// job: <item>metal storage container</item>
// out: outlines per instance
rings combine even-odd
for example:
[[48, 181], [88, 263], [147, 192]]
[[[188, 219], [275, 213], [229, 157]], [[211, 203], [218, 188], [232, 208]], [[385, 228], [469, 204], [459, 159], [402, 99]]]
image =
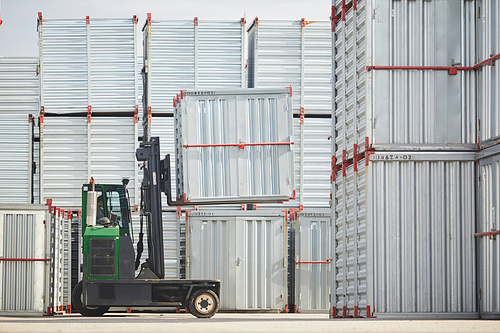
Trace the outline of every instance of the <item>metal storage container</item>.
[[284, 201], [295, 197], [294, 170], [294, 151], [292, 109], [289, 89], [239, 89], [224, 91], [183, 91], [177, 101], [175, 112], [175, 129], [177, 197], [186, 202], [197, 203], [259, 203]]
[[329, 308], [330, 286], [330, 279], [332, 257], [331, 236], [332, 223], [329, 210], [314, 209], [298, 212], [295, 220], [294, 233], [294, 261], [290, 264], [294, 266], [294, 304], [296, 305], [295, 312], [328, 312]]
[[94, 112], [121, 113], [138, 111], [138, 89], [137, 44], [137, 17], [126, 19], [97, 19], [88, 17], [80, 19], [44, 19], [40, 12], [38, 20], [40, 99], [41, 111], [47, 113], [67, 114], [72, 113], [90, 114]]
[[221, 279], [220, 308], [226, 310], [284, 310], [287, 303], [287, 269], [288, 265], [287, 254], [287, 224], [286, 213], [273, 211], [217, 211], [195, 211], [188, 213], [186, 224], [187, 249], [186, 270], [186, 279]]
[[478, 262], [478, 288], [480, 295], [479, 302], [480, 316], [484, 319], [500, 319], [500, 299], [498, 296], [500, 288], [499, 274], [500, 266], [500, 247], [498, 243], [500, 235], [499, 229], [500, 219], [500, 146], [496, 146], [482, 151], [479, 155], [479, 172], [478, 179], [479, 203], [478, 222], [475, 236], [477, 240]]
[[194, 19], [190, 21], [172, 20], [152, 20], [149, 13], [146, 24], [143, 28], [144, 58], [143, 78], [144, 82], [144, 95], [143, 99], [145, 119], [149, 111], [154, 114], [161, 113], [173, 113], [172, 99], [182, 89], [224, 89], [245, 88], [244, 69], [245, 65], [244, 52], [245, 28], [244, 19], [232, 21], [210, 21]]
[[0, 57], [0, 114], [15, 114], [19, 115], [38, 114], [40, 109], [39, 106], [39, 80], [37, 76], [37, 71], [38, 59], [29, 57]]
[[300, 114], [302, 109], [307, 115], [331, 115], [331, 93], [332, 85], [330, 71], [332, 65], [331, 56], [332, 47], [330, 29], [330, 23], [326, 21], [308, 21], [304, 19], [293, 21], [260, 20], [256, 18], [248, 30], [248, 88], [273, 88], [287, 86], [292, 86], [293, 90], [294, 114]]
[[8, 204], [10, 205], [0, 205], [0, 311], [1, 315], [35, 316], [45, 314], [50, 304], [51, 266], [51, 225], [44, 222], [50, 221], [50, 215], [46, 206], [40, 205], [32, 205]]
[[332, 235], [336, 258], [335, 268], [332, 278], [336, 292], [332, 294], [333, 317], [359, 316], [385, 318], [477, 318], [474, 232], [475, 210], [475, 153], [428, 153], [412, 152], [376, 152], [370, 155], [369, 166], [360, 160], [356, 166], [345, 166], [344, 177], [339, 171], [335, 180], [335, 230]]
[[52, 199], [54, 204], [74, 210], [81, 208], [81, 187], [93, 176], [97, 183], [120, 184], [122, 179], [126, 177], [130, 179], [129, 189], [131, 205], [138, 205], [139, 191], [139, 185], [136, 181], [138, 173], [138, 165], [135, 161], [135, 148], [137, 144], [137, 137], [138, 123], [134, 121], [134, 117], [98, 117], [94, 115], [91, 119], [80, 117], [46, 116], [41, 121], [40, 131], [41, 135], [40, 190], [40, 197], [43, 203], [48, 199]]
[[332, 5], [334, 56], [335, 109], [336, 125], [336, 160], [341, 161], [345, 150], [346, 159], [351, 159], [356, 154], [354, 144], [363, 152], [366, 138], [372, 148], [410, 150], [473, 150], [477, 142], [475, 102], [475, 75], [472, 70], [475, 63], [475, 24], [474, 19], [475, 7], [473, 1], [424, 1], [362, 0], [354, 1], [334, 0]]
[[480, 145], [484, 148], [500, 143], [500, 119], [498, 111], [500, 107], [500, 97], [498, 93], [500, 85], [500, 68], [499, 64], [500, 56], [500, 8], [498, 2], [494, 0], [477, 0], [477, 42], [476, 63], [482, 65], [477, 67], [477, 86], [478, 94], [477, 98], [478, 126]]

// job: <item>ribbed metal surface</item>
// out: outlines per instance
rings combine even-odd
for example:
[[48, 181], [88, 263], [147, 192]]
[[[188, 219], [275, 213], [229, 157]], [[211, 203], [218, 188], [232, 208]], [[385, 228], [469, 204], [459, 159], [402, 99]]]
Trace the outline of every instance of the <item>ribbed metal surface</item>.
[[[500, 266], [500, 248], [498, 244], [499, 234], [491, 236], [486, 235], [477, 237], [478, 250], [478, 277], [479, 275], [478, 288], [480, 291], [480, 311], [481, 318], [488, 319], [496, 319], [500, 318], [500, 299], [498, 296], [500, 288], [500, 283], [498, 278]], [[500, 151], [496, 147], [491, 149], [495, 154], [479, 160], [479, 195], [480, 199], [479, 210], [479, 220], [475, 233], [480, 233], [500, 230]]]
[[[498, 111], [500, 107], [500, 98], [498, 91], [500, 84], [500, 66], [498, 66], [499, 58], [496, 61], [478, 68], [478, 115], [480, 123], [479, 128], [479, 138], [481, 142], [500, 137], [500, 119]], [[479, 63], [499, 53], [500, 53], [500, 10], [499, 3], [494, 0], [477, 0], [477, 6], [480, 10], [477, 15], [477, 27], [478, 31], [477, 46], [477, 56], [476, 61]]]
[[305, 21], [305, 26], [301, 28], [301, 21], [286, 21], [258, 20], [258, 26], [254, 23], [249, 30], [249, 38], [248, 55], [249, 59], [248, 78], [248, 88], [271, 88], [293, 86], [293, 95], [294, 113], [300, 113], [300, 108], [304, 106], [306, 114], [331, 114], [331, 44], [330, 23], [323, 21]]
[[474, 156], [469, 156], [469, 161], [459, 161], [447, 158], [445, 154], [428, 154], [419, 161], [408, 162], [400, 161], [389, 162], [378, 160], [376, 154], [371, 156], [368, 175], [368, 222], [371, 226], [368, 252], [369, 262], [373, 262], [373, 271], [368, 270], [373, 280], [372, 295], [369, 299], [378, 317], [389, 316], [399, 317], [412, 313], [423, 315], [435, 314], [444, 317], [459, 313], [463, 316], [477, 316], [476, 287], [476, 273], [474, 237], [475, 203], [475, 167]]
[[227, 212], [207, 211], [207, 212], [190, 212], [186, 226], [187, 234], [187, 279], [221, 279], [220, 308], [230, 310], [283, 310], [287, 302], [287, 227], [284, 213], [269, 212]]
[[0, 261], [0, 310], [1, 315], [40, 315], [44, 314], [49, 303], [50, 264], [42, 260], [50, 259], [48, 233], [50, 233], [50, 227], [46, 228], [45, 222], [48, 218], [47, 207], [38, 205], [34, 206], [22, 205], [0, 205], [0, 257], [8, 259], [42, 259], [38, 261]]
[[[162, 213], [163, 219], [163, 233], [164, 255], [165, 278], [177, 279], [180, 278], [180, 226], [176, 217], [176, 212], [164, 212]], [[140, 219], [138, 213], [133, 213], [132, 217], [133, 237], [135, 256], [137, 256], [137, 243], [139, 239], [140, 227]], [[147, 236], [147, 220], [144, 220], [143, 230], [144, 234], [143, 239], [144, 249], [141, 258], [141, 263], [144, 263], [148, 257]], [[141, 269], [140, 265], [135, 275], [138, 275]]]
[[147, 26], [144, 30], [144, 61], [146, 75], [149, 76], [149, 88], [145, 90], [144, 104], [151, 107], [153, 113], [173, 113], [172, 99], [183, 89], [230, 89], [244, 87], [243, 76], [244, 61], [242, 48], [244, 37], [244, 28], [242, 29], [240, 21], [211, 21], [199, 20], [198, 25], [195, 26], [194, 20], [187, 21], [173, 20], [152, 20], [151, 26]]
[[[313, 311], [316, 312], [326, 312], [329, 308], [330, 284], [330, 274], [332, 263], [324, 263], [331, 260], [331, 232], [332, 224], [329, 210], [322, 211], [318, 210], [306, 210], [297, 214], [295, 230], [295, 258], [296, 262], [295, 266], [295, 303], [299, 312]], [[296, 263], [301, 261], [313, 263]]]
[[136, 51], [135, 47], [137, 32], [133, 19], [91, 19], [88, 23], [83, 19], [44, 19], [43, 24], [38, 27], [39, 32], [41, 103], [47, 113], [59, 113], [63, 114], [80, 112], [87, 113], [88, 106], [92, 106], [92, 112], [134, 112], [137, 99]]
[[[335, 26], [335, 85], [337, 145], [336, 158], [341, 161], [343, 149], [347, 151], [347, 158], [353, 157], [353, 145], [357, 144], [363, 150], [365, 136], [376, 147], [406, 147], [418, 145], [441, 146], [456, 149], [472, 148], [476, 142], [475, 81], [474, 72], [461, 70], [457, 75], [449, 75], [447, 71], [427, 70], [373, 70], [366, 73], [366, 66], [451, 66], [452, 61], [456, 66], [473, 66], [475, 62], [475, 46], [474, 3], [470, 1], [371, 1], [359, 0], [356, 9], [346, 10], [345, 21], [340, 20]], [[336, 2], [337, 14], [341, 13], [341, 2]], [[421, 146], [414, 149], [426, 149]]]
[[0, 203], [30, 203], [31, 170], [30, 159], [30, 152], [31, 148], [30, 139], [30, 126], [27, 115], [5, 114], [0, 114]]
[[59, 311], [61, 307], [65, 307], [71, 303], [71, 228], [70, 226], [71, 222], [65, 212], [51, 208], [53, 214], [50, 215], [50, 225], [51, 263], [50, 307], [54, 310]]
[[39, 80], [37, 76], [37, 66], [38, 62], [37, 58], [19, 57], [0, 57], [0, 114], [32, 114], [39, 114]]
[[130, 178], [129, 193], [132, 207], [136, 204], [137, 190], [135, 167], [135, 146], [134, 135], [135, 127], [133, 117], [92, 117], [90, 124], [84, 117], [66, 117], [46, 116], [41, 127], [41, 163], [40, 167], [41, 181], [41, 196], [43, 203], [48, 199], [53, 199], [53, 203], [58, 206], [75, 211], [81, 208], [81, 186], [89, 181], [90, 177], [94, 177], [97, 183], [121, 184], [122, 178]]
[[[207, 92], [187, 91], [176, 109], [176, 134], [177, 196], [194, 203], [199, 202], [275, 202], [289, 199], [294, 196], [293, 159], [293, 127], [290, 100], [287, 89], [273, 90], [242, 90]], [[231, 146], [212, 146], [223, 144], [251, 144], [245, 147]], [[209, 145], [200, 147], [196, 145]]]

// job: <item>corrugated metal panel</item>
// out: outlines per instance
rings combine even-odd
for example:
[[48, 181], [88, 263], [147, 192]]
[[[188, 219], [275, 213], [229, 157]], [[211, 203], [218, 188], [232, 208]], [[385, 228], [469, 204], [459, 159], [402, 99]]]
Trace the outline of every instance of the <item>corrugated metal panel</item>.
[[13, 57], [0, 57], [0, 114], [6, 113], [11, 114], [39, 114], [39, 80], [37, 76], [37, 68], [38, 62], [37, 58]]
[[132, 206], [138, 204], [136, 190], [138, 185], [135, 181], [136, 176], [135, 147], [135, 126], [133, 117], [92, 117], [90, 124], [84, 117], [60, 117], [46, 116], [41, 126], [41, 163], [40, 168], [41, 178], [41, 196], [43, 203], [48, 199], [53, 199], [53, 203], [58, 206], [75, 211], [81, 208], [81, 187], [93, 176], [97, 183], [120, 184], [123, 177], [130, 178], [129, 193]]
[[[176, 134], [177, 196], [193, 202], [243, 202], [274, 202], [286, 200], [294, 196], [293, 161], [293, 129], [290, 99], [286, 89], [270, 90], [241, 89], [229, 91], [186, 91], [176, 110]], [[249, 144], [242, 149], [237, 144]], [[232, 146], [212, 146], [214, 145], [234, 145]]]
[[[162, 213], [163, 221], [163, 234], [164, 256], [165, 278], [168, 279], [176, 279], [180, 278], [180, 224], [176, 217], [176, 212], [164, 212]], [[139, 241], [140, 225], [140, 218], [138, 213], [133, 213], [132, 216], [133, 238], [135, 256], [137, 256], [137, 242]], [[143, 239], [144, 249], [141, 258], [141, 263], [144, 263], [148, 257], [147, 234], [147, 221], [144, 220], [143, 230], [144, 234]], [[141, 266], [135, 271], [137, 276], [140, 272]]]
[[5, 315], [18, 315], [22, 316], [33, 315], [43, 315], [49, 305], [50, 266], [45, 260], [50, 260], [50, 245], [49, 241], [50, 227], [45, 226], [45, 222], [49, 217], [46, 206], [38, 205], [14, 205], [0, 205], [0, 257], [10, 259], [40, 259], [36, 261], [0, 261], [0, 305], [0, 314]]
[[54, 205], [77, 211], [81, 206], [81, 186], [89, 181], [88, 174], [87, 133], [87, 119], [80, 117], [45, 117], [44, 121], [41, 125], [41, 145], [40, 182], [41, 200], [44, 204], [47, 199], [52, 199]]
[[331, 73], [331, 44], [330, 23], [320, 21], [304, 22], [304, 27], [301, 26], [301, 21], [282, 21], [260, 20], [254, 23], [249, 30], [249, 38], [248, 55], [249, 59], [248, 88], [271, 88], [292, 86], [294, 93], [293, 97], [294, 113], [299, 114], [300, 108], [304, 106], [306, 114], [331, 114], [331, 79], [329, 73]]
[[[317, 312], [319, 311], [326, 312], [329, 308], [330, 284], [331, 256], [331, 232], [332, 224], [329, 211], [322, 212], [317, 210], [311, 211], [311, 210], [297, 213], [295, 232], [295, 258], [296, 262], [295, 267], [295, 303], [299, 312], [313, 311]], [[315, 261], [318, 263], [296, 263], [301, 261]]]
[[87, 113], [88, 106], [92, 106], [92, 112], [134, 112], [135, 107], [138, 103], [137, 95], [136, 54], [136, 23], [131, 19], [43, 19], [43, 24], [39, 24], [41, 104], [47, 113]]
[[[500, 85], [500, 66], [498, 66], [499, 58], [497, 60], [478, 69], [478, 115], [480, 123], [479, 128], [479, 134], [481, 143], [495, 138], [500, 140], [500, 120], [498, 111], [500, 107], [500, 97], [498, 93]], [[498, 2], [494, 0], [477, 0], [477, 7], [481, 9], [478, 11], [477, 20], [478, 35], [477, 42], [477, 55], [476, 62], [478, 63], [500, 53], [500, 8]]]
[[30, 134], [31, 128], [27, 115], [1, 114], [0, 117], [0, 203], [30, 203], [31, 176], [30, 154], [32, 146], [30, 142], [31, 138]]
[[284, 213], [279, 214], [271, 212], [221, 212], [214, 211], [210, 212], [192, 212], [188, 214], [187, 231], [187, 279], [221, 279], [220, 308], [230, 310], [283, 310], [287, 302], [287, 228]]
[[[457, 66], [473, 66], [475, 62], [474, 48], [475, 26], [473, 21], [474, 3], [469, 1], [385, 1], [359, 0], [356, 10], [350, 9], [345, 12], [345, 19], [335, 24], [335, 86], [337, 146], [336, 155], [337, 161], [341, 161], [343, 150], [347, 152], [347, 159], [352, 158], [354, 143], [363, 151], [366, 136], [372, 145], [379, 148], [398, 147], [404, 150], [443, 147], [447, 149], [472, 149], [476, 142], [475, 83], [474, 74], [469, 71], [459, 71], [458, 75], [449, 75], [447, 71], [425, 70], [373, 70], [366, 72], [366, 66], [450, 66], [452, 62]], [[341, 2], [336, 1], [336, 14], [341, 14]], [[431, 98], [438, 95], [444, 98]]]
[[51, 308], [56, 311], [60, 311], [61, 307], [65, 307], [71, 303], [71, 232], [70, 221], [67, 214], [58, 208], [57, 212], [52, 206], [52, 213], [50, 218], [51, 230], [51, 277]]
[[145, 90], [145, 106], [151, 106], [153, 113], [173, 113], [172, 99], [183, 89], [216, 89], [241, 88], [244, 84], [242, 75], [244, 66], [242, 46], [244, 37], [244, 29], [239, 21], [211, 21], [199, 20], [197, 25], [192, 21], [168, 20], [169, 21], [153, 20], [151, 25], [144, 29], [145, 53], [144, 57], [145, 72], [149, 77], [148, 86]]
[[439, 153], [419, 154], [404, 154], [413, 160], [406, 162], [401, 159], [391, 161], [387, 160], [388, 154], [379, 154], [371, 155], [367, 180], [368, 192], [368, 225], [372, 225], [368, 260], [373, 262], [373, 271], [368, 271], [373, 277], [371, 301], [379, 318], [393, 316], [401, 318], [409, 314], [415, 314], [423, 316], [431, 314], [449, 317], [458, 313], [462, 316], [477, 317], [475, 248], [474, 243], [475, 199], [475, 169], [474, 154], [462, 154], [463, 160], [457, 160], [455, 155]]
[[[500, 248], [498, 244], [498, 235], [488, 236], [486, 235], [477, 237], [478, 247], [478, 271], [479, 275], [478, 288], [480, 291], [480, 311], [481, 318], [488, 319], [496, 319], [500, 318], [500, 299], [498, 295], [500, 288], [500, 283], [498, 278], [500, 266]], [[500, 150], [493, 148], [495, 154], [479, 160], [479, 194], [480, 198], [479, 211], [479, 220], [476, 232], [480, 233], [500, 230]]]

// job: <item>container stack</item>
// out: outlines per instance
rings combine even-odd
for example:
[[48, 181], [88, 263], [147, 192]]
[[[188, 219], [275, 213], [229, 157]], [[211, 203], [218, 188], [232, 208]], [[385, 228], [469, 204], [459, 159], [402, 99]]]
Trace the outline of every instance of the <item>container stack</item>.
[[477, 154], [479, 165], [477, 180], [479, 201], [478, 210], [478, 221], [476, 230], [478, 258], [478, 289], [482, 291], [479, 303], [481, 318], [490, 319], [500, 319], [500, 300], [497, 296], [500, 289], [498, 278], [500, 248], [497, 243], [500, 231], [500, 120], [499, 116], [500, 98], [498, 92], [500, 85], [500, 51], [500, 8], [498, 2], [491, 0], [479, 0], [477, 5], [481, 10], [477, 18], [477, 61], [478, 95], [478, 127], [480, 152]]
[[39, 44], [40, 119], [40, 200], [52, 199], [55, 204], [78, 210], [81, 206], [81, 186], [93, 176], [99, 183], [121, 183], [123, 176], [130, 179], [130, 195], [133, 206], [138, 204], [139, 190], [136, 180], [138, 173], [134, 152], [137, 145], [139, 98], [137, 55], [137, 16], [127, 19], [95, 19], [88, 17], [81, 19], [45, 19], [40, 12], [38, 22]]
[[336, 137], [332, 155], [332, 190], [334, 199], [332, 205], [335, 227], [332, 234], [332, 250], [335, 260], [332, 278], [331, 317], [421, 318], [426, 317], [477, 317], [474, 233], [475, 203], [475, 154], [477, 150], [475, 105], [474, 2], [434, 1], [417, 2], [407, 1], [337, 0], [332, 5], [332, 36], [334, 43], [334, 109]]

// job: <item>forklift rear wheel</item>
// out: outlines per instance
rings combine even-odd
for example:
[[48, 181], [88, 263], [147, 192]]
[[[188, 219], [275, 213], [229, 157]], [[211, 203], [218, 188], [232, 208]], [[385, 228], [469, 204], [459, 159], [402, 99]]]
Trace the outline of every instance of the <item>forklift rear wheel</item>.
[[209, 318], [213, 316], [218, 311], [219, 307], [219, 300], [216, 294], [211, 290], [197, 290], [191, 297], [189, 301], [189, 309], [190, 313], [199, 318]]
[[91, 307], [83, 306], [83, 285], [81, 280], [75, 287], [72, 294], [72, 305], [78, 312], [84, 316], [97, 317], [102, 315], [109, 310], [109, 307]]

